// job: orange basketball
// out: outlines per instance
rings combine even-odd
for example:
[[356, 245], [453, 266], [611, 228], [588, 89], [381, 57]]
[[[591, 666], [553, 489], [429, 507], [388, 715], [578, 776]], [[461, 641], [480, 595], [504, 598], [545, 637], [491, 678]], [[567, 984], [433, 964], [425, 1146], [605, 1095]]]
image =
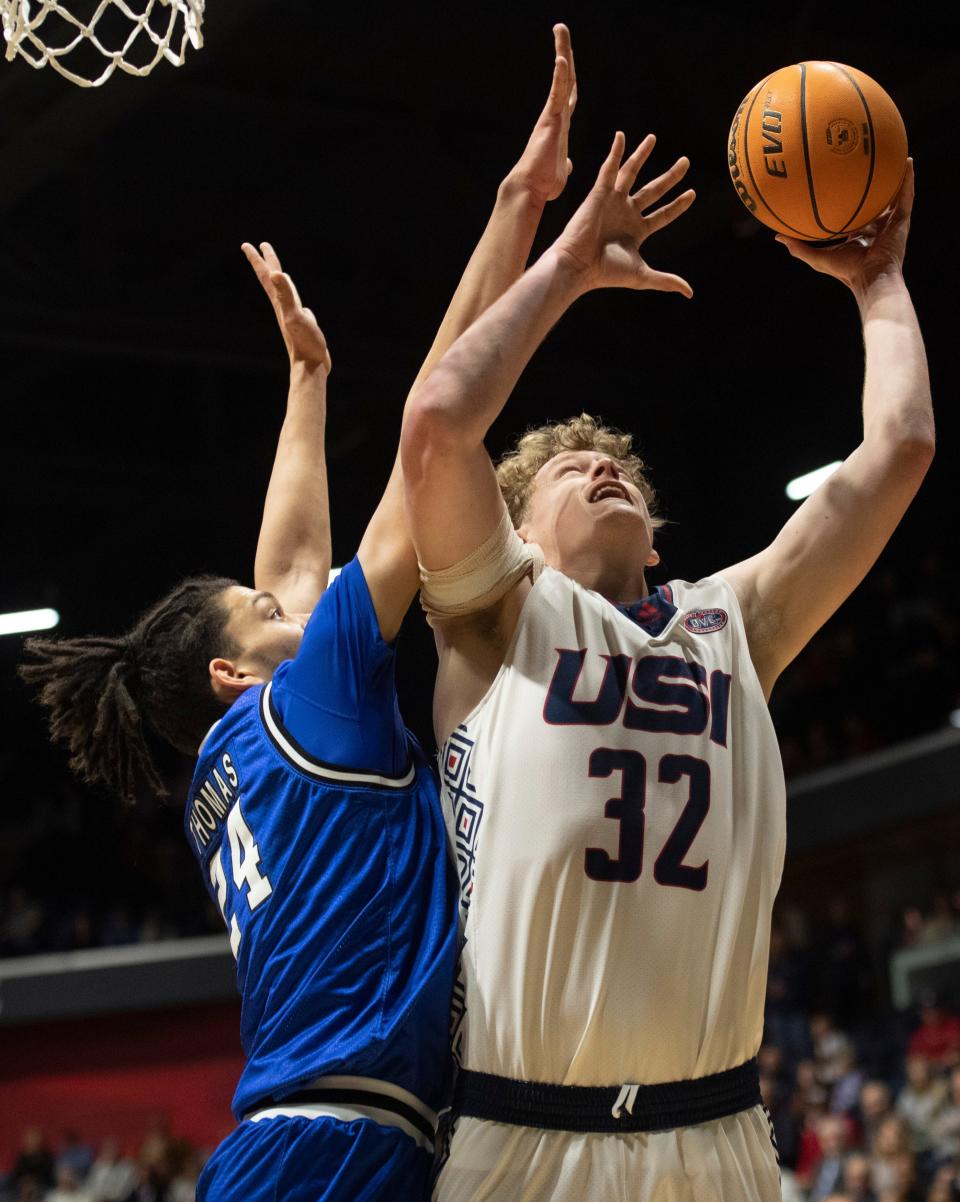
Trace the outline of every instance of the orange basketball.
[[869, 223], [886, 208], [899, 189], [906, 168], [907, 140], [903, 121], [892, 99], [873, 79], [851, 67], [827, 61], [810, 61], [778, 69], [752, 88], [738, 108], [731, 125], [728, 146], [728, 164], [733, 183], [744, 205], [759, 221], [782, 234], [811, 241], [829, 240], [851, 234]]

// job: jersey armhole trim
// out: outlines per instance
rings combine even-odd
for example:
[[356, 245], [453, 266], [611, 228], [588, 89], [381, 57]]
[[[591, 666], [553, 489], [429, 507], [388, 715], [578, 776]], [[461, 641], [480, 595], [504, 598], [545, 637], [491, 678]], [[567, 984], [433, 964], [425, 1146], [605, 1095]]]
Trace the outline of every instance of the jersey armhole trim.
[[263, 687], [260, 700], [260, 711], [264, 729], [278, 752], [296, 768], [314, 777], [341, 784], [353, 784], [398, 789], [408, 788], [415, 780], [415, 766], [412, 760], [403, 776], [393, 777], [330, 764], [309, 754], [282, 725], [272, 700], [270, 682]]
[[741, 645], [742, 658], [749, 670], [748, 677], [759, 694], [764, 708], [769, 715], [769, 701], [764, 692], [751, 652], [741, 605], [736, 590], [728, 579], [720, 571], [703, 578], [699, 583], [706, 582], [719, 582], [728, 594], [728, 599], [737, 616], [738, 641]]

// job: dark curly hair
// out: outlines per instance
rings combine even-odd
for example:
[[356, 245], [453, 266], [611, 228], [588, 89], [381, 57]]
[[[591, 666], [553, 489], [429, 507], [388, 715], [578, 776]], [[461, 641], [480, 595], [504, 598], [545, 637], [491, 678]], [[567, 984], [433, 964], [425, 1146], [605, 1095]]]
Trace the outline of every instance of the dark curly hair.
[[144, 725], [178, 750], [193, 755], [207, 730], [227, 708], [214, 694], [207, 670], [211, 658], [236, 655], [239, 649], [225, 631], [229, 616], [222, 593], [238, 582], [218, 576], [200, 576], [184, 580], [145, 613], [127, 634], [117, 637], [29, 638], [25, 649], [34, 660], [20, 665], [19, 675], [37, 690], [39, 702], [47, 708], [51, 737], [69, 747], [71, 768], [86, 782], [103, 784], [129, 802], [134, 802], [141, 782], [163, 797], [167, 793], [145, 739]]

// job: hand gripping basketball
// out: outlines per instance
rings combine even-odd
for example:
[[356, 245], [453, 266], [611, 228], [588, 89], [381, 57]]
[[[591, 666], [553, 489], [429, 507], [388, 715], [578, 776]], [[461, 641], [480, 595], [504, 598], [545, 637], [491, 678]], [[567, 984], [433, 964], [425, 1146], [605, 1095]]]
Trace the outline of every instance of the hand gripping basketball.
[[683, 178], [689, 168], [689, 160], [682, 156], [664, 173], [632, 192], [639, 173], [655, 145], [655, 135], [647, 135], [632, 154], [624, 161], [625, 136], [618, 131], [593, 188], [572, 218], [555, 245], [555, 251], [582, 275], [584, 288], [617, 287], [679, 292], [688, 297], [692, 296], [692, 288], [682, 277], [652, 269], [638, 252], [646, 239], [673, 221], [689, 208], [695, 198], [692, 188], [657, 208], [652, 207]]
[[906, 171], [899, 191], [889, 208], [874, 221], [843, 244], [826, 250], [812, 243], [779, 235], [775, 239], [785, 245], [791, 254], [816, 270], [840, 280], [857, 293], [881, 276], [892, 271], [899, 273], [903, 265], [914, 197], [914, 168], [912, 158], [908, 158]]

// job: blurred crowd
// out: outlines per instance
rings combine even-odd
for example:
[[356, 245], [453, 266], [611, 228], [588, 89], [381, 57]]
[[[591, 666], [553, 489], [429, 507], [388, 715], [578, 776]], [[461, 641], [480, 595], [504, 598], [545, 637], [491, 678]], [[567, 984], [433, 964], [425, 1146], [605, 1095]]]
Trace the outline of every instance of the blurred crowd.
[[[148, 801], [134, 808], [107, 798], [91, 800], [84, 792], [63, 778], [32, 794], [30, 806], [15, 812], [9, 806], [0, 817], [0, 958], [147, 942], [223, 931], [222, 919], [208, 897], [182, 831], [183, 810], [179, 800], [188, 788], [189, 777], [174, 784], [177, 805]], [[12, 782], [9, 796], [25, 796], [24, 789]]]
[[77, 1131], [64, 1131], [53, 1145], [40, 1127], [30, 1127], [24, 1132], [19, 1153], [12, 1166], [0, 1166], [0, 1202], [194, 1202], [197, 1179], [209, 1152], [198, 1150], [185, 1141], [171, 1136], [163, 1119], [158, 1117], [149, 1126], [135, 1154], [128, 1156], [115, 1139], [104, 1140], [95, 1151]]
[[[866, 943], [840, 896], [829, 903], [827, 921], [812, 932], [798, 913], [782, 913], [772, 933], [763, 1046], [759, 1055], [762, 1094], [772, 1118], [783, 1169], [785, 1202], [960, 1202], [960, 1016], [955, 1011], [956, 998], [928, 991], [913, 1011], [898, 1013], [885, 1004], [883, 983], [872, 970]], [[887, 945], [888, 952], [923, 943], [931, 944], [957, 933], [960, 896], [941, 890], [925, 906], [907, 906]]]

